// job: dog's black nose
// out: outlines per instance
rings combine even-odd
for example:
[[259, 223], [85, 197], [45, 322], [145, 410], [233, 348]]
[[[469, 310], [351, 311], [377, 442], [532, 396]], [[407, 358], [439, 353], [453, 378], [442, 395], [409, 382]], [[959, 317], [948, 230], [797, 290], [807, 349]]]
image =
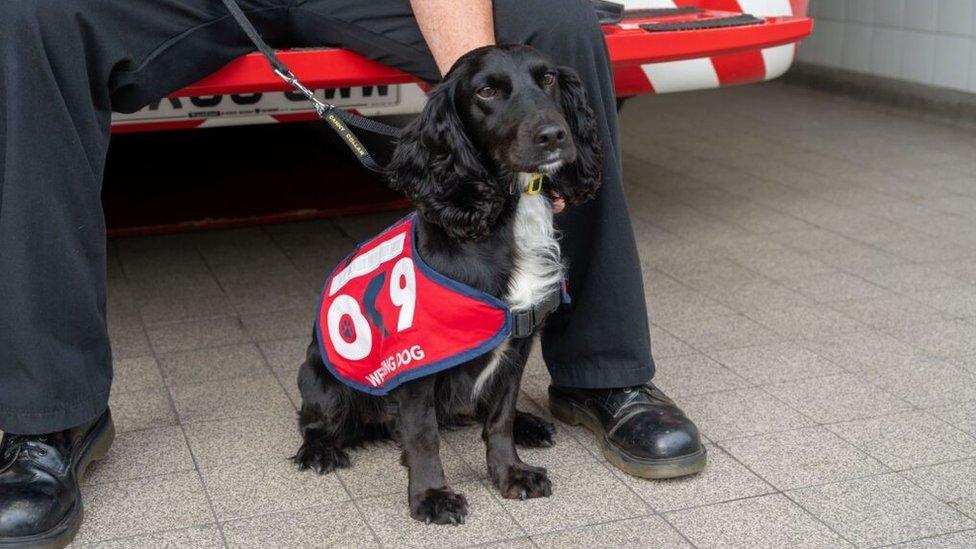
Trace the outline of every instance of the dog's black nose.
[[562, 144], [566, 138], [566, 132], [563, 127], [556, 125], [547, 125], [537, 132], [535, 139], [536, 144], [547, 149], [552, 149]]

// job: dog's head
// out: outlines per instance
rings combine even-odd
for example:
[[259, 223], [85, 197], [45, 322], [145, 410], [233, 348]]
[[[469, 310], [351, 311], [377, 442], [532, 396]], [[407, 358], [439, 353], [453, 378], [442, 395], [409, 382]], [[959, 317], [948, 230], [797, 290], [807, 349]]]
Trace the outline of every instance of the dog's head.
[[571, 206], [591, 198], [600, 184], [602, 157], [595, 120], [578, 75], [570, 68], [558, 66], [537, 51], [527, 46], [508, 45], [484, 47], [471, 51], [458, 60], [439, 85], [432, 90], [423, 113], [405, 128], [388, 169], [391, 185], [413, 200], [425, 219], [440, 226], [456, 239], [478, 239], [487, 235], [504, 206], [515, 177], [521, 172], [548, 174], [545, 193], [562, 198]]

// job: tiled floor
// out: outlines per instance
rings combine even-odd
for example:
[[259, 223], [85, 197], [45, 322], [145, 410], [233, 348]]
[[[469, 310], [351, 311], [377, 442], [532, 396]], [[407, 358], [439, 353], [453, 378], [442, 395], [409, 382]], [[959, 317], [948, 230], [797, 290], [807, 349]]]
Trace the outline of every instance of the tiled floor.
[[[443, 454], [448, 476], [471, 502], [471, 516], [464, 527], [424, 526], [406, 515], [405, 476], [393, 447], [380, 445], [354, 453], [354, 468], [325, 476], [297, 472], [284, 460], [297, 447], [295, 371], [303, 355], [320, 278], [352, 245], [392, 219], [387, 215], [111, 242], [110, 318], [118, 374], [112, 404], [120, 433], [110, 458], [94, 467], [85, 487], [86, 520], [77, 543], [123, 547], [328, 546], [438, 547], [489, 544], [501, 547], [869, 547], [905, 543], [907, 547], [976, 547], [976, 135], [779, 84], [765, 86], [634, 100], [624, 108], [624, 159], [630, 205], [643, 259], [661, 387], [676, 396], [708, 437], [711, 465], [698, 477], [662, 482], [641, 481], [614, 470], [599, 456], [588, 432], [562, 426], [556, 448], [523, 452], [527, 461], [549, 467], [555, 485], [552, 498], [525, 502], [502, 500], [486, 485], [482, 445], [474, 429], [446, 434]], [[545, 409], [546, 373], [536, 358], [524, 383], [524, 407]]]

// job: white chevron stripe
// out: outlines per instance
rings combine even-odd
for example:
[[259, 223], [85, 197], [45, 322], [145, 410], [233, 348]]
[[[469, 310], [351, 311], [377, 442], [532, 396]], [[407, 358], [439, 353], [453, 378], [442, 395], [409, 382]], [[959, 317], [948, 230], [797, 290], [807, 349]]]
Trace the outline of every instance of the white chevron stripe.
[[741, 6], [742, 12], [758, 16], [793, 15], [790, 0], [738, 0], [738, 4]]
[[790, 67], [793, 62], [796, 45], [792, 43], [761, 50], [765, 65], [765, 80], [770, 80], [778, 77], [785, 73]]
[[650, 81], [656, 93], [666, 93], [708, 88], [715, 88], [720, 86], [718, 77], [710, 58], [701, 58], [642, 65], [642, 69]]
[[677, 6], [673, 0], [616, 0], [620, 3], [624, 3], [626, 9], [655, 8], [673, 8]]

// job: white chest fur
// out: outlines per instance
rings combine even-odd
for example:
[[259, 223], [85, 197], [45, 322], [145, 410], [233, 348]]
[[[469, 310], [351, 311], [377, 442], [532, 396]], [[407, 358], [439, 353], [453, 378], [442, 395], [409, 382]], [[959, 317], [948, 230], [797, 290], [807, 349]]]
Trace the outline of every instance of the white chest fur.
[[[514, 261], [505, 301], [512, 311], [527, 310], [540, 302], [561, 284], [564, 274], [564, 268], [561, 260], [558, 233], [553, 224], [552, 204], [543, 193], [532, 195], [522, 192], [516, 209], [514, 223]], [[488, 364], [476, 379], [471, 396], [477, 398], [492, 375], [506, 360], [510, 344], [507, 340], [494, 350]], [[528, 174], [520, 174], [518, 184], [523, 192], [527, 185]]]
[[[551, 202], [542, 193], [533, 195], [523, 193], [517, 206], [514, 223], [514, 255], [513, 270], [505, 300], [512, 310], [525, 310], [540, 302], [561, 283], [563, 276], [563, 266], [561, 262], [558, 235], [553, 224], [553, 216]], [[520, 177], [520, 184], [526, 178], [524, 173]]]

